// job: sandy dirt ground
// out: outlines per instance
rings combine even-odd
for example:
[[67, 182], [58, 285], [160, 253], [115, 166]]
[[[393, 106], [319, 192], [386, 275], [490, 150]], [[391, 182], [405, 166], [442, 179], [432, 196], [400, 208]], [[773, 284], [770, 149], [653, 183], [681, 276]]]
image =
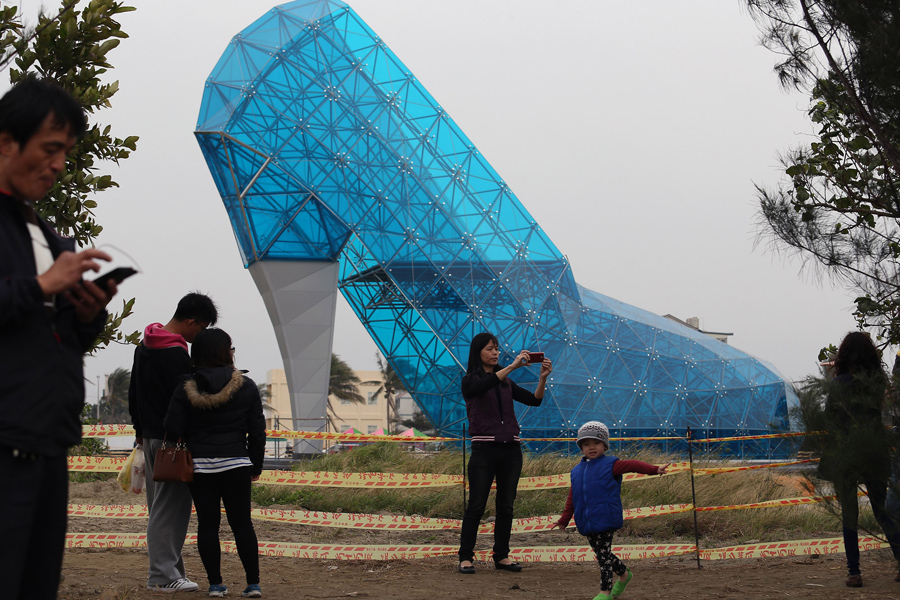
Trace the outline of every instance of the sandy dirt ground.
[[[390, 561], [349, 561], [261, 557], [261, 584], [265, 599], [348, 598], [425, 600], [490, 598], [535, 599], [592, 599], [599, 591], [599, 569], [595, 563], [533, 563], [517, 574], [494, 570], [490, 564], [476, 563], [476, 575], [458, 574], [454, 557]], [[900, 583], [894, 582], [897, 566], [886, 549], [862, 554], [864, 588], [845, 588], [846, 573], [843, 554], [781, 558], [704, 561], [699, 571], [694, 557], [671, 557], [630, 561], [634, 576], [622, 599], [659, 598], [679, 599], [690, 598], [745, 599], [766, 598], [900, 598]], [[59, 598], [70, 600], [85, 598], [132, 600], [171, 596], [146, 590], [146, 549], [67, 549]], [[457, 544], [457, 533], [366, 532], [263, 522], [256, 523], [259, 540], [348, 544]], [[123, 494], [114, 481], [72, 484], [70, 502], [80, 504], [143, 504], [143, 497]], [[70, 518], [70, 532], [143, 532], [144, 520]], [[564, 545], [585, 545], [579, 535], [556, 532], [513, 536], [513, 546]], [[200, 593], [176, 593], [175, 597], [204, 598], [207, 583], [196, 546], [185, 546], [184, 555], [188, 575], [202, 586]], [[244, 588], [243, 570], [236, 555], [224, 553], [221, 567], [232, 598]], [[489, 549], [490, 537], [480, 536], [478, 549]], [[231, 539], [230, 531], [223, 518], [222, 539]], [[189, 532], [197, 532], [194, 520]]]

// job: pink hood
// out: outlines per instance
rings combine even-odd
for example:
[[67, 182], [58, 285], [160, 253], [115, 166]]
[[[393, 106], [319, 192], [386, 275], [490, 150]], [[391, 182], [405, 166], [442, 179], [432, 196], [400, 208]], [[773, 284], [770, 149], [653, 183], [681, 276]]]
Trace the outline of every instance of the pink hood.
[[154, 349], [159, 349], [180, 346], [186, 351], [189, 349], [186, 341], [181, 335], [170, 332], [164, 329], [162, 324], [158, 323], [152, 323], [145, 328], [144, 332], [143, 343], [147, 348]]

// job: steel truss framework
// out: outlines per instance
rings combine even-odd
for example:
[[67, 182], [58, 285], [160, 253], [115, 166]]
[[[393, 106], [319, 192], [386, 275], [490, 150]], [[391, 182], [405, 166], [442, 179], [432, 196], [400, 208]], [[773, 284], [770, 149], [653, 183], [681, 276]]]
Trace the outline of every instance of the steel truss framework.
[[[543, 406], [518, 411], [524, 437], [570, 436], [587, 419], [606, 421], [614, 435], [674, 435], [691, 426], [703, 436], [750, 435], [787, 429], [787, 407], [794, 397], [785, 381], [768, 364], [689, 328], [577, 285], [568, 261], [464, 133], [387, 46], [345, 3], [329, 0], [301, 0], [274, 8], [234, 38], [206, 82], [196, 135], [231, 221], [246, 266], [258, 261], [340, 261], [339, 289], [425, 414], [446, 434], [460, 434], [466, 417], [459, 384], [472, 336], [491, 330], [501, 341], [505, 365], [520, 348], [542, 351], [554, 359], [554, 372]], [[747, 454], [772, 455], [787, 451], [777, 443], [762, 442]], [[533, 389], [538, 369], [516, 371], [517, 383]]]

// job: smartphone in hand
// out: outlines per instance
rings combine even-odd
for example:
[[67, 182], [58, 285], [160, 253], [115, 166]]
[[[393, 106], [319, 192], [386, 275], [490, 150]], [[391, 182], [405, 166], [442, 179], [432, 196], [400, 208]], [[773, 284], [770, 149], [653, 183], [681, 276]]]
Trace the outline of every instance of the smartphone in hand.
[[130, 267], [119, 267], [101, 275], [92, 281], [105, 292], [107, 284], [110, 280], [114, 280], [117, 284], [120, 283], [125, 279], [137, 273], [137, 271]]
[[544, 359], [544, 352], [536, 352], [528, 354], [529, 358], [529, 363], [533, 364], [538, 363], [542, 363]]

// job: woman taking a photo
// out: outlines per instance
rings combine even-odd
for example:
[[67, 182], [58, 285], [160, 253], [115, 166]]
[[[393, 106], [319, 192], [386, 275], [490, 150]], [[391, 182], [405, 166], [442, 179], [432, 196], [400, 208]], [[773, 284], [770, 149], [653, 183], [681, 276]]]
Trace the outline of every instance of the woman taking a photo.
[[258, 480], [261, 473], [265, 446], [265, 422], [260, 395], [256, 384], [234, 368], [232, 343], [229, 335], [220, 329], [211, 328], [199, 331], [190, 350], [194, 371], [192, 376], [175, 389], [164, 424], [168, 439], [185, 438], [193, 459], [194, 481], [189, 486], [198, 518], [198, 548], [210, 585], [208, 592], [210, 597], [221, 597], [228, 593], [227, 586], [223, 584], [219, 541], [220, 503], [224, 504], [226, 514], [246, 576], [247, 587], [240, 595], [244, 597], [260, 597], [258, 543], [251, 519], [251, 482]]
[[461, 529], [458, 571], [464, 574], [474, 574], [474, 549], [478, 529], [492, 484], [496, 478], [496, 514], [493, 553], [494, 568], [515, 572], [521, 572], [522, 566], [509, 560], [509, 544], [513, 514], [513, 507], [522, 466], [522, 454], [519, 436], [520, 430], [514, 410], [514, 401], [530, 406], [539, 406], [543, 399], [547, 377], [552, 371], [552, 362], [546, 358], [541, 362], [538, 386], [533, 394], [515, 384], [509, 377], [512, 372], [529, 364], [529, 352], [524, 350], [515, 357], [513, 363], [503, 368], [499, 367], [500, 350], [497, 338], [492, 333], [480, 333], [471, 341], [467, 371], [462, 381], [462, 393], [465, 400], [472, 444], [468, 468], [469, 498]]

